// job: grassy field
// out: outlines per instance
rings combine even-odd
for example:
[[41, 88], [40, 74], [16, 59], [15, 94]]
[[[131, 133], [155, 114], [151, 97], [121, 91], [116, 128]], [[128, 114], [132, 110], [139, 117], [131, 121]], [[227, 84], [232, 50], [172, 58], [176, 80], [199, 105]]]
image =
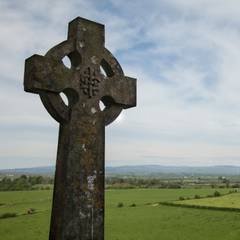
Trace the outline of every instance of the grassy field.
[[[215, 189], [135, 189], [129, 190], [109, 190], [105, 191], [106, 196], [105, 207], [105, 240], [142, 240], [150, 239], [154, 240], [158, 239], [171, 240], [205, 239], [213, 240], [240, 239], [240, 215], [238, 212], [216, 211], [165, 206], [162, 205], [152, 206], [152, 204], [162, 201], [173, 201], [178, 199], [180, 195], [185, 197], [194, 198], [195, 194], [202, 196], [206, 196], [214, 193]], [[52, 201], [41, 201], [52, 195], [52, 191], [42, 191], [6, 192], [0, 192], [0, 203], [11, 203], [12, 199], [18, 198], [21, 203], [14, 206], [0, 206], [1, 213], [15, 211], [19, 214], [26, 213], [27, 208], [31, 206], [35, 208], [37, 213], [30, 215], [21, 215], [14, 218], [0, 219], [0, 239], [9, 240], [35, 240], [47, 240], [50, 223], [50, 212]], [[218, 189], [221, 194], [229, 192], [228, 189]], [[120, 201], [124, 203], [124, 207], [118, 209], [117, 205]], [[20, 199], [24, 196], [26, 199], [23, 204]], [[134, 203], [138, 206], [135, 207], [128, 207]], [[34, 199], [40, 199], [42, 200], [34, 203]], [[230, 196], [238, 196], [238, 194], [227, 195]], [[220, 200], [225, 196], [216, 198]], [[233, 201], [240, 201], [236, 199]]]
[[159, 205], [155, 207], [151, 206], [144, 206], [127, 208], [107, 209], [106, 212], [106, 230], [105, 239], [112, 240], [132, 239], [141, 240], [149, 239], [153, 240], [157, 239], [172, 240], [174, 239], [185, 240], [191, 239], [200, 240], [204, 239], [209, 240], [213, 240], [240, 239], [240, 229], [239, 227], [240, 219], [239, 213], [193, 209], [186, 208], [172, 207]]
[[[141, 189], [135, 189], [133, 190], [114, 190], [106, 191], [105, 239], [112, 240], [132, 239], [136, 240], [149, 239], [162, 239], [166, 240], [179, 239], [185, 240], [190, 239], [207, 239], [211, 240], [218, 239], [240, 239], [240, 230], [239, 226], [240, 222], [240, 214], [235, 212], [226, 212], [206, 210], [192, 209], [165, 206], [161, 205], [156, 206], [148, 205], [144, 205], [147, 203], [153, 203], [161, 201], [169, 201], [178, 199], [180, 195], [191, 198], [194, 198], [195, 194], [200, 194], [200, 196], [206, 196], [214, 193], [214, 189]], [[125, 207], [121, 208], [116, 207], [119, 201], [123, 202]], [[228, 189], [221, 189], [219, 192], [223, 194], [228, 192]], [[135, 203], [138, 207], [126, 207], [133, 203]]]
[[[13, 202], [14, 203], [31, 202], [35, 200], [35, 201], [46, 200], [48, 196], [49, 197], [52, 197], [53, 193], [53, 191], [51, 190], [36, 190], [32, 191], [12, 191], [8, 192], [6, 191], [0, 192], [0, 203], [3, 204], [9, 204]], [[22, 200], [24, 196], [25, 200], [23, 202]], [[14, 201], [17, 200], [16, 202]]]
[[43, 212], [35, 214], [27, 215], [22, 215], [18, 217], [12, 218], [0, 219], [0, 239], [9, 240], [47, 240], [49, 235], [49, 230], [51, 213], [52, 212], [48, 211], [47, 212]]
[[51, 202], [53, 191], [49, 190], [42, 190], [40, 191], [18, 191], [4, 192], [0, 192], [0, 202], [1, 204], [5, 204], [5, 206], [0, 206], [0, 214], [4, 213], [5, 212], [15, 212], [19, 215], [26, 213], [28, 208], [31, 207], [35, 208], [37, 212], [44, 211], [50, 211], [52, 206], [52, 200]]
[[[195, 195], [198, 194], [202, 197], [204, 196], [211, 195], [215, 192], [215, 189], [209, 188], [208, 189], [205, 188], [201, 189], [141, 189], [113, 190], [107, 190], [105, 191], [106, 195], [106, 201], [105, 199], [106, 208], [111, 207], [116, 207], [119, 201], [123, 202], [124, 206], [128, 206], [134, 203], [137, 205], [143, 205], [149, 203], [154, 203], [162, 201], [171, 201], [178, 200], [180, 195], [184, 196], [185, 198], [189, 197], [190, 198], [194, 198]], [[218, 191], [222, 194], [228, 193], [230, 189], [223, 188], [225, 189], [219, 189]]]
[[218, 197], [213, 197], [200, 199], [196, 199], [180, 201], [172, 201], [173, 203], [182, 204], [192, 205], [207, 206], [215, 207], [232, 208], [239, 208], [240, 210], [240, 193], [232, 193], [234, 194], [229, 194], [224, 196]]

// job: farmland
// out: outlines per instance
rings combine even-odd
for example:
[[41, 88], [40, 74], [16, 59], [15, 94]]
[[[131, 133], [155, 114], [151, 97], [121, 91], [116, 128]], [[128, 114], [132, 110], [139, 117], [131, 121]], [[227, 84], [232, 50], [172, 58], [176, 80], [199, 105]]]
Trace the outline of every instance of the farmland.
[[[203, 188], [201, 189], [111, 189], [105, 191], [105, 239], [110, 240], [134, 239], [138, 240], [145, 239], [197, 239], [240, 239], [240, 233], [239, 227], [240, 221], [240, 216], [239, 212], [217, 211], [167, 206], [153, 204], [162, 201], [171, 201], [178, 200], [180, 195], [191, 198], [182, 202], [195, 201], [194, 197], [197, 193], [201, 196], [213, 195], [214, 189], [208, 188]], [[38, 191], [26, 191], [0, 192], [0, 203], [7, 204], [0, 207], [0, 214], [6, 212], [18, 212], [18, 217], [12, 218], [0, 219], [0, 236], [4, 236], [5, 240], [15, 239], [13, 240], [22, 239], [30, 240], [37, 239], [48, 239], [48, 235], [50, 223], [52, 190], [40, 190]], [[36, 208], [36, 214], [27, 214], [27, 209], [30, 207]], [[224, 197], [211, 198], [211, 200], [220, 201], [222, 205]], [[228, 193], [229, 189], [226, 188], [217, 190], [223, 194]], [[116, 207], [121, 200], [123, 207]], [[236, 197], [240, 195], [239, 193], [230, 195]], [[134, 203], [137, 207], [128, 207]], [[236, 204], [240, 200], [235, 199]]]

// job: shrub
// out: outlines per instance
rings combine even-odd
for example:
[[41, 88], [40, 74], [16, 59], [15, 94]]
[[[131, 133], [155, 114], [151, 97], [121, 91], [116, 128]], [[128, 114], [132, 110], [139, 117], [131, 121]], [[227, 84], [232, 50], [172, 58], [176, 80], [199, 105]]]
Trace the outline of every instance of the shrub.
[[220, 192], [216, 191], [215, 190], [214, 195], [216, 197], [221, 195]]
[[0, 219], [4, 218], [15, 217], [17, 216], [17, 213], [10, 213], [6, 212], [0, 215]]
[[184, 198], [185, 197], [181, 196], [180, 195], [179, 200], [184, 200]]
[[121, 184], [120, 183], [116, 183], [111, 187], [114, 189], [121, 189]]
[[35, 212], [35, 208], [31, 207], [27, 210], [27, 213], [32, 214]]
[[118, 207], [123, 207], [123, 203], [121, 202], [119, 202], [117, 206]]
[[168, 188], [168, 185], [164, 184], [161, 185], [160, 184], [158, 188], [161, 189], [159, 188], [163, 189]]
[[213, 197], [213, 195], [207, 195], [207, 197]]
[[200, 197], [199, 193], [198, 195], [197, 193], [194, 197], [194, 198], [199, 199]]
[[129, 206], [131, 207], [136, 207], [136, 204], [134, 203]]
[[175, 184], [171, 184], [170, 186], [169, 184], [169, 189], [180, 189], [181, 187], [181, 185]]

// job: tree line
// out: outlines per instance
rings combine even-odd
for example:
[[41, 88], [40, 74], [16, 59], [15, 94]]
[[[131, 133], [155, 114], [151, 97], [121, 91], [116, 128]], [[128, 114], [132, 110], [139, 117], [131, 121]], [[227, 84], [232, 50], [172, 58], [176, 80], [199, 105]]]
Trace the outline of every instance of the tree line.
[[120, 189], [124, 189], [143, 188], [148, 188], [152, 187], [157, 188], [166, 188], [177, 189], [181, 188], [181, 181], [177, 182], [167, 181], [160, 181], [160, 179], [146, 179], [128, 178], [106, 178], [105, 181], [105, 188], [107, 189], [111, 188]]
[[172, 189], [185, 188], [186, 185], [195, 185], [195, 188], [201, 188], [201, 185], [206, 186], [208, 185], [209, 187], [214, 188], [237, 188], [240, 186], [237, 183], [230, 185], [230, 181], [226, 178], [219, 177], [218, 180], [224, 185], [218, 185], [216, 181], [203, 181], [200, 177], [196, 180], [190, 181], [192, 182], [186, 181], [186, 182], [181, 179], [177, 180], [169, 180], [161, 181], [160, 179], [150, 178], [131, 178], [123, 177], [125, 178], [117, 177], [109, 177], [105, 178], [105, 188], [108, 189], [112, 188], [117, 189], [122, 189], [143, 188], [168, 188]]
[[[5, 177], [1, 180], [0, 181], [0, 191], [10, 191], [29, 190], [38, 190], [39, 188], [39, 186], [37, 186], [35, 185], [42, 184], [52, 184], [54, 183], [54, 179], [49, 177], [37, 176], [31, 176], [27, 177], [26, 175], [22, 175], [21, 177], [12, 179], [10, 178]], [[45, 187], [45, 189], [50, 189], [50, 187]], [[41, 190], [42, 189], [43, 191], [43, 187], [40, 187]]]

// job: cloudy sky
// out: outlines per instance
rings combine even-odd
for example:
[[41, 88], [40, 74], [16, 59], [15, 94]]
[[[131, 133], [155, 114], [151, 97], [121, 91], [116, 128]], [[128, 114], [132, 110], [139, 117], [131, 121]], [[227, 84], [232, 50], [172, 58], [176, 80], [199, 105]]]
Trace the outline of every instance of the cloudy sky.
[[137, 78], [137, 107], [125, 110], [117, 120], [106, 128], [106, 166], [138, 165], [193, 166], [233, 165], [240, 166], [240, 16], [240, 2], [236, 0], [147, 0], [108, 0], [104, 1], [94, 0], [39, 0], [0, 0], [0, 7], [0, 135], [0, 169], [42, 166], [51, 166], [55, 164], [58, 135], [58, 124], [46, 111], [37, 95], [23, 92], [24, 60], [34, 54], [44, 55], [50, 48], [67, 39], [68, 22], [79, 16], [105, 25], [105, 45], [119, 61], [126, 76]]

